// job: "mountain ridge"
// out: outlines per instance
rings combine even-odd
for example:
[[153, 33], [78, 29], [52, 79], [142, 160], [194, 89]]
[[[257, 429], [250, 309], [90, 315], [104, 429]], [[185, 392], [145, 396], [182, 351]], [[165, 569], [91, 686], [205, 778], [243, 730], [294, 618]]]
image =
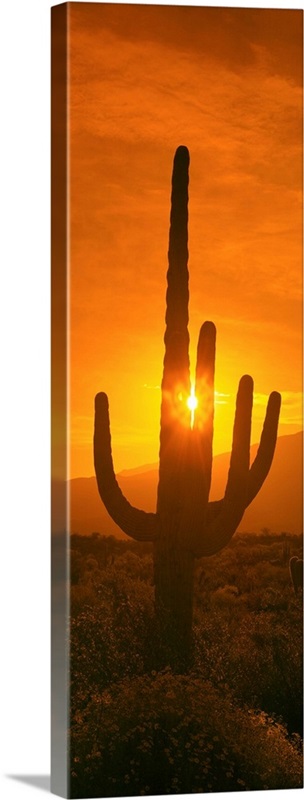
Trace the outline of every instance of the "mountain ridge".
[[[246, 511], [238, 529], [242, 531], [258, 531], [265, 526], [274, 532], [288, 531], [292, 533], [302, 533], [302, 454], [303, 432], [299, 432], [278, 437], [275, 454], [270, 472], [260, 492]], [[127, 538], [109, 516], [99, 496], [95, 476], [74, 478], [70, 480], [70, 531], [88, 535], [95, 531], [120, 538]], [[148, 511], [155, 511], [156, 506], [158, 475], [158, 464], [147, 464], [117, 473], [117, 479], [121, 489], [131, 504]], [[214, 457], [210, 500], [219, 499], [224, 495], [229, 466], [230, 453], [226, 452]], [[258, 448], [258, 444], [253, 444], [250, 449], [252, 462]], [[54, 525], [56, 531], [56, 518]]]
[[[130, 476], [133, 474], [143, 474], [150, 471], [154, 470], [158, 470], [158, 462], [155, 462], [143, 465], [142, 465], [128, 469], [124, 469], [115, 474], [117, 478], [121, 476], [124, 477]], [[292, 434], [286, 434], [279, 437], [277, 441], [280, 441], [287, 438], [291, 439], [295, 437], [303, 437], [303, 431], [299, 431]], [[259, 443], [253, 443], [250, 447], [251, 459], [251, 463], [259, 447]], [[231, 451], [225, 451], [222, 453], [218, 453], [212, 457], [214, 459], [228, 457], [230, 458]], [[95, 478], [94, 475], [90, 476]]]

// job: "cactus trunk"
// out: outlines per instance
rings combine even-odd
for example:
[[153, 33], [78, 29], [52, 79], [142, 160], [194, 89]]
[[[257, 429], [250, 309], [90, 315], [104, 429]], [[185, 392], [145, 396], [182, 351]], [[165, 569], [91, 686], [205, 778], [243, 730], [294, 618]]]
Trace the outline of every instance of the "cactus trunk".
[[163, 645], [160, 654], [160, 666], [165, 666], [169, 663], [173, 669], [182, 672], [188, 668], [191, 660], [192, 644], [193, 583], [194, 575], [194, 556], [189, 550], [185, 550], [181, 545], [176, 543], [176, 536], [166, 529], [167, 535], [156, 541], [154, 548], [155, 607]]
[[188, 666], [191, 650], [194, 556], [188, 540], [189, 529], [189, 516], [188, 499], [191, 492], [191, 452], [192, 442], [190, 426], [190, 411], [186, 405], [190, 392], [189, 336], [188, 329], [189, 276], [188, 269], [188, 178], [189, 156], [186, 147], [181, 147], [176, 152], [173, 167], [168, 259], [169, 265], [167, 276], [165, 348], [162, 389], [159, 474], [157, 510], [159, 521], [159, 535], [154, 545], [155, 602], [156, 612], [162, 627], [166, 632], [166, 654], [170, 656], [171, 665], [181, 670]]

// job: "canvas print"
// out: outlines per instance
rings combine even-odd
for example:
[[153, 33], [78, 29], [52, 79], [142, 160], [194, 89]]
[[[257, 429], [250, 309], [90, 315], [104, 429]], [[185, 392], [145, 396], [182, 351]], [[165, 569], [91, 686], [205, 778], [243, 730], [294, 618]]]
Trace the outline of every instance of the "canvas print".
[[72, 798], [113, 797], [302, 788], [302, 399], [301, 368], [302, 346], [302, 12], [289, 10], [71, 3], [52, 9], [52, 277], [53, 432], [52, 445], [52, 791]]

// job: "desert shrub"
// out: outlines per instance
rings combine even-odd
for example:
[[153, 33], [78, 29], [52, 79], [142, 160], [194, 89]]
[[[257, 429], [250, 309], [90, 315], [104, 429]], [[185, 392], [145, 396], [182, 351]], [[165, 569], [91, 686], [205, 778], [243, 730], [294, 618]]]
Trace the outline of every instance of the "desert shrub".
[[286, 585], [282, 588], [274, 586], [258, 587], [253, 583], [251, 590], [243, 596], [243, 598], [248, 610], [254, 612], [275, 611], [279, 613], [282, 612], [288, 612], [291, 604], [291, 595], [290, 586]]
[[273, 587], [279, 588], [284, 586], [289, 583], [289, 576], [287, 567], [280, 564], [273, 564], [267, 561], [258, 564], [255, 568], [257, 583], [266, 588]]
[[225, 585], [236, 585], [239, 576], [238, 553], [234, 549], [228, 547], [215, 557], [205, 558], [198, 563], [196, 570], [196, 590], [199, 594], [202, 591], [214, 591]]
[[154, 794], [295, 788], [302, 786], [302, 762], [297, 739], [289, 739], [284, 728], [262, 713], [238, 708], [229, 696], [221, 697], [211, 684], [193, 676], [177, 676], [168, 671], [126, 680], [93, 697], [85, 709], [73, 716], [71, 732], [71, 797], [124, 796]]
[[72, 548], [70, 551], [70, 573], [71, 585], [77, 584], [79, 581], [81, 573], [81, 564], [82, 560], [81, 558], [81, 554], [78, 549]]
[[235, 610], [238, 614], [237, 620], [222, 607], [200, 615], [196, 622], [195, 631], [195, 667], [201, 675], [223, 690], [231, 690], [239, 703], [262, 709], [271, 715], [284, 720], [290, 732], [302, 733], [302, 623], [301, 610], [294, 605], [289, 607], [289, 614], [287, 618], [272, 611], [265, 611], [261, 613], [239, 613], [239, 605]]
[[253, 591], [259, 593], [264, 590], [275, 589], [282, 594], [290, 588], [290, 582], [287, 564], [282, 562], [282, 537], [278, 537], [274, 542], [272, 538], [267, 544], [261, 542], [259, 538], [248, 535], [244, 541], [239, 537], [232, 541], [229, 546], [216, 556], [201, 560], [197, 565], [195, 586], [196, 602], [199, 607], [208, 605], [212, 594], [225, 586], [233, 585], [237, 587], [240, 597]]
[[227, 585], [218, 588], [211, 596], [211, 604], [217, 606], [227, 608], [235, 606], [238, 601], [239, 592], [237, 586], [227, 584]]
[[[150, 675], [166, 662], [167, 637], [160, 638], [155, 619], [151, 552], [125, 548], [125, 543], [115, 544], [115, 561], [108, 559], [105, 570], [97, 548], [105, 545], [97, 540], [95, 553], [92, 542], [76, 543], [82, 546], [81, 575], [71, 588], [71, 688], [73, 767], [73, 792], [75, 797], [92, 792], [124, 795], [190, 791], [215, 791], [274, 786], [278, 767], [276, 754], [281, 742], [283, 752], [296, 752], [295, 741], [288, 739], [280, 723], [287, 724], [289, 735], [302, 730], [302, 634], [300, 605], [291, 590], [287, 570], [266, 561], [270, 545], [239, 543], [226, 549], [219, 557], [207, 559], [197, 566], [193, 670], [188, 679], [170, 675], [170, 682], [175, 686], [176, 704], [169, 706], [170, 695], [162, 704], [161, 692], [171, 692], [163, 674]], [[262, 767], [258, 757], [258, 775], [256, 783], [246, 750], [242, 772], [240, 750], [232, 753], [234, 768], [224, 770], [226, 753], [213, 747], [213, 754], [198, 752], [196, 742], [217, 737], [224, 749], [224, 726], [232, 739], [237, 719], [241, 725], [246, 716], [250, 720], [251, 742], [253, 747], [253, 731], [257, 730], [257, 742], [261, 742], [260, 730], [268, 731], [268, 742], [274, 736], [274, 759], [271, 763], [271, 781], [262, 781]], [[85, 566], [92, 556], [98, 561], [99, 569], [90, 570], [95, 580], [84, 584]], [[218, 728], [214, 719], [209, 730], [206, 720], [210, 713], [206, 687], [219, 715]], [[149, 691], [160, 714], [154, 724], [154, 711], [148, 700]], [[152, 729], [152, 749], [140, 744]], [[131, 701], [136, 686], [139, 692], [132, 717]], [[74, 553], [75, 577], [79, 566], [79, 550]], [[194, 686], [202, 687], [197, 694], [197, 710], [194, 705]], [[104, 757], [107, 762], [104, 783], [101, 777]], [[116, 760], [122, 765], [115, 784]], [[120, 734], [127, 737], [120, 751], [119, 746]], [[120, 702], [125, 722], [119, 723]], [[182, 716], [187, 721], [186, 728], [182, 727]], [[159, 763], [159, 777], [153, 772]], [[180, 708], [180, 727], [176, 721]], [[275, 542], [271, 541], [273, 559]], [[112, 747], [107, 749], [107, 736]], [[262, 714], [261, 709], [275, 721]]]
[[124, 571], [127, 575], [147, 581], [151, 582], [153, 573], [152, 558], [149, 556], [140, 557], [131, 551], [127, 551], [116, 558], [115, 564], [116, 570], [118, 569]]
[[72, 583], [70, 590], [70, 599], [72, 616], [72, 620], [75, 620], [77, 616], [81, 613], [86, 606], [94, 606], [96, 599], [96, 591], [94, 586], [90, 583], [81, 583], [74, 585]]
[[234, 651], [229, 665], [230, 679], [234, 685], [235, 692], [246, 702], [256, 705], [286, 722], [290, 731], [302, 732], [302, 686], [303, 664], [302, 641], [302, 626], [301, 615], [295, 613], [291, 624], [287, 625], [274, 613], [270, 612], [251, 616], [251, 627], [249, 633], [245, 619], [239, 630], [239, 646]]
[[107, 686], [111, 682], [120, 680], [126, 676], [139, 674], [153, 666], [153, 641], [156, 634], [155, 629], [153, 594], [153, 588], [142, 581], [132, 579], [113, 567], [105, 575], [104, 582], [97, 588], [91, 585], [79, 585], [71, 588], [71, 604], [72, 610], [70, 630], [71, 674], [72, 672], [71, 701], [74, 708], [86, 703], [91, 693]]

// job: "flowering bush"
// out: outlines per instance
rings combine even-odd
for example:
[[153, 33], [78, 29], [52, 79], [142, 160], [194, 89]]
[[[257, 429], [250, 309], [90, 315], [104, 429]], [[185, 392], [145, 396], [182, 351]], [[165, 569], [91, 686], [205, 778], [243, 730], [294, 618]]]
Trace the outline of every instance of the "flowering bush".
[[285, 729], [263, 713], [237, 707], [229, 696], [223, 698], [211, 684], [192, 675], [179, 676], [167, 671], [125, 680], [92, 697], [84, 710], [72, 720], [71, 739], [71, 796], [75, 798], [87, 796], [124, 796], [154, 794], [295, 788], [302, 786], [302, 765], [297, 738], [288, 739]]
[[254, 541], [253, 546], [241, 538], [215, 558], [206, 559], [198, 566], [196, 575], [194, 641], [192, 670], [186, 677], [167, 670], [158, 671], [166, 662], [166, 641], [161, 644], [154, 613], [151, 554], [140, 545], [128, 550], [125, 544], [101, 540], [83, 541], [78, 536], [73, 553], [73, 584], [71, 588], [71, 797], [77, 797], [224, 791], [268, 788], [289, 788], [301, 786], [301, 761], [298, 735], [302, 727], [302, 620], [301, 605], [293, 593], [287, 567], [282, 565], [282, 541]]
[[231, 612], [217, 609], [199, 616], [195, 628], [195, 663], [197, 671], [206, 679], [210, 679], [215, 686], [232, 691], [238, 702], [263, 710], [279, 719], [283, 719], [290, 733], [296, 732], [302, 734], [302, 697], [303, 659], [302, 616], [298, 609], [290, 607], [288, 619], [272, 612], [235, 614], [235, 618], [231, 618]]

